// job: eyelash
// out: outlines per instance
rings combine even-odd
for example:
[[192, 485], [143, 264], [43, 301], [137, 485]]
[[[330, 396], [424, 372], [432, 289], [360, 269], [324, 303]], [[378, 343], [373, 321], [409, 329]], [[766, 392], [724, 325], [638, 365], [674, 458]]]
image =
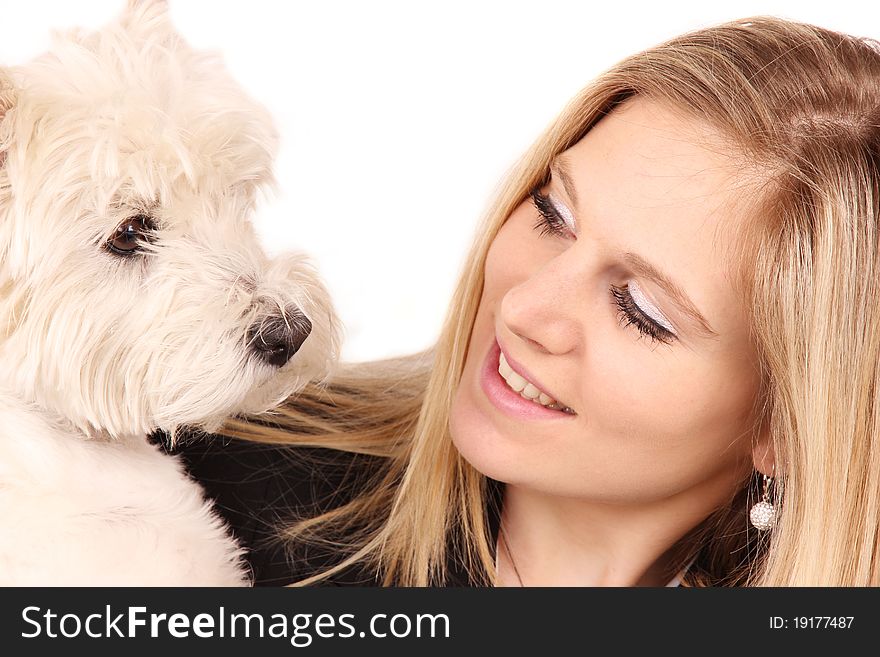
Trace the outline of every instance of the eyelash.
[[535, 187], [530, 194], [533, 204], [538, 211], [539, 215], [539, 220], [533, 225], [534, 230], [540, 230], [540, 235], [544, 236], [549, 234], [562, 236], [566, 234], [568, 227], [564, 220], [560, 216], [548, 197], [542, 194]]
[[[610, 292], [618, 309], [618, 314], [621, 324], [624, 328], [629, 325], [634, 325], [641, 335], [646, 335], [654, 342], [669, 344], [676, 339], [672, 333], [649, 318], [642, 312], [634, 302], [626, 286], [621, 287], [611, 284]], [[547, 196], [540, 193], [537, 187], [530, 192], [532, 202], [539, 214], [539, 218], [532, 228], [542, 235], [566, 236], [570, 233], [567, 224], [557, 211]]]

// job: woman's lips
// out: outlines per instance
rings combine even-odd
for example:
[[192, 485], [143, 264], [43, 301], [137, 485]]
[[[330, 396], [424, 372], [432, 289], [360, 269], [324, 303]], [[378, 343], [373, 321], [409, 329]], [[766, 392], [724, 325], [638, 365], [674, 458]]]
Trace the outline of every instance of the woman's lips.
[[540, 404], [524, 398], [518, 393], [510, 388], [498, 372], [498, 364], [501, 348], [494, 339], [484, 361], [480, 378], [481, 388], [494, 406], [507, 415], [519, 419], [570, 419], [577, 415], [545, 407]]
[[[573, 410], [569, 408], [562, 402], [538, 380], [520, 363], [513, 359], [509, 352], [501, 343], [496, 336], [495, 340], [499, 347], [504, 358], [506, 365], [519, 377], [548, 397], [554, 400], [558, 408], [564, 408], [573, 414]], [[510, 385], [516, 392], [517, 385]], [[502, 378], [507, 379], [507, 375], [502, 374]]]

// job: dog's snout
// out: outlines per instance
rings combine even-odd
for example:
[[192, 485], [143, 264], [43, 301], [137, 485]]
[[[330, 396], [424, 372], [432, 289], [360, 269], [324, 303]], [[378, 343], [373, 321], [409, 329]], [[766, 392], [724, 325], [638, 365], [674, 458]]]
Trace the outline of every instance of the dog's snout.
[[248, 342], [251, 352], [268, 364], [278, 367], [284, 366], [300, 348], [310, 333], [312, 328], [310, 320], [299, 310], [288, 313], [286, 317], [278, 316], [266, 318], [252, 325], [248, 331]]

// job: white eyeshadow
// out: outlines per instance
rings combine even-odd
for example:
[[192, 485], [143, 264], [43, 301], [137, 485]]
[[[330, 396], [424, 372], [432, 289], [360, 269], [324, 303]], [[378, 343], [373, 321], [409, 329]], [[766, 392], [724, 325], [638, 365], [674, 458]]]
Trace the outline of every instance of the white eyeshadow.
[[569, 228], [572, 232], [576, 232], [576, 222], [572, 213], [565, 204], [560, 201], [551, 191], [548, 195], [550, 201], [559, 214], [567, 224]]
[[628, 282], [627, 287], [635, 304], [648, 316], [655, 321], [661, 326], [665, 328], [674, 334], [677, 334], [671, 324], [665, 319], [656, 306], [651, 303], [640, 288], [636, 282]]

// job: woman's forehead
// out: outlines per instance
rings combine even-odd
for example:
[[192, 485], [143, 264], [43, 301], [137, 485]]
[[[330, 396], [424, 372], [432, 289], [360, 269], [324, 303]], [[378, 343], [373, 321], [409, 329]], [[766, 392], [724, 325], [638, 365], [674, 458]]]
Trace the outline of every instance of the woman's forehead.
[[562, 154], [564, 160], [580, 160], [583, 165], [594, 165], [593, 176], [611, 168], [608, 174], [623, 174], [636, 180], [620, 180], [628, 197], [633, 191], [639, 195], [631, 200], [663, 206], [673, 204], [704, 206], [708, 203], [729, 200], [731, 193], [739, 194], [747, 183], [744, 155], [719, 133], [704, 122], [651, 99], [635, 97], [613, 111], [598, 122], [586, 136]]
[[584, 138], [560, 155], [554, 168], [567, 170], [578, 207], [573, 208], [581, 235], [587, 236], [610, 254], [632, 252], [656, 266], [685, 291], [717, 334], [729, 336], [745, 330], [744, 315], [732, 282], [735, 278], [734, 264], [728, 253], [739, 232], [755, 192], [754, 175], [747, 175], [743, 156], [706, 124], [654, 101], [635, 97], [603, 118]]

